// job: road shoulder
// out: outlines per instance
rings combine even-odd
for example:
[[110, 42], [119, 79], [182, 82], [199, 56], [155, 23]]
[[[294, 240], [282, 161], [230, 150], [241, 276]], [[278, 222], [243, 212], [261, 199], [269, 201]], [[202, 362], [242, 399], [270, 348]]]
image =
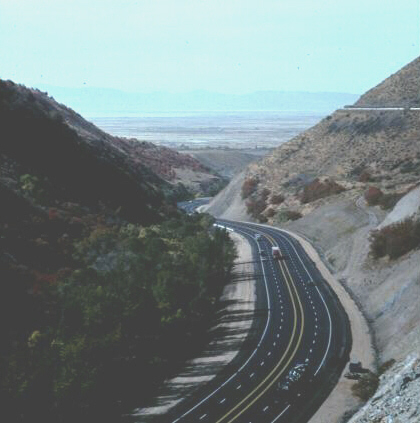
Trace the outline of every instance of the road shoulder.
[[253, 277], [241, 277], [241, 275], [250, 275], [254, 273], [254, 269], [251, 246], [245, 238], [235, 233], [230, 233], [236, 247], [238, 256], [235, 267], [233, 281], [226, 286], [220, 299], [221, 308], [218, 314], [215, 326], [210, 330], [212, 340], [203, 352], [201, 356], [188, 361], [180, 373], [175, 377], [165, 382], [159, 394], [149, 406], [137, 409], [132, 414], [137, 422], [143, 422], [159, 421], [159, 417], [171, 411], [185, 398], [212, 380], [221, 372], [235, 359], [248, 336], [252, 325], [256, 299], [256, 283]]
[[[285, 231], [299, 241], [311, 259], [315, 262], [318, 269], [334, 291], [338, 297], [348, 316], [350, 323], [352, 338], [352, 346], [350, 354], [350, 361], [361, 361], [364, 367], [375, 370], [375, 355], [370, 331], [367, 323], [362, 313], [359, 309], [357, 305], [344, 288], [334, 277], [322, 261], [314, 247], [306, 240], [302, 237], [292, 232], [285, 230]], [[354, 410], [360, 406], [360, 402], [351, 394], [351, 388], [353, 381], [344, 378], [345, 368], [336, 386], [326, 400], [310, 420], [310, 423], [336, 423], [341, 422], [345, 414]]]

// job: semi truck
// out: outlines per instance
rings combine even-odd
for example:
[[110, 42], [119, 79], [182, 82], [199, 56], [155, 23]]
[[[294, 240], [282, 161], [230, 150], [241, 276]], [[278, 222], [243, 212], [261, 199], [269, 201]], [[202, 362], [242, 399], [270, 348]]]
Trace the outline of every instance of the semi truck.
[[283, 260], [287, 258], [286, 256], [282, 255], [279, 247], [277, 246], [273, 246], [272, 249], [272, 255], [273, 259]]
[[272, 249], [272, 255], [273, 259], [280, 259], [281, 257], [280, 248], [276, 246], [273, 246]]

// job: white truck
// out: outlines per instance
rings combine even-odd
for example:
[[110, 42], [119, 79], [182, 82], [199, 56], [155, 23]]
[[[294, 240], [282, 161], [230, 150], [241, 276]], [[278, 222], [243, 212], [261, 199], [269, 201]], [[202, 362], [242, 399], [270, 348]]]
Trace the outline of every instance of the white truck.
[[272, 249], [272, 255], [273, 259], [280, 259], [281, 257], [280, 248], [276, 246], [273, 246]]

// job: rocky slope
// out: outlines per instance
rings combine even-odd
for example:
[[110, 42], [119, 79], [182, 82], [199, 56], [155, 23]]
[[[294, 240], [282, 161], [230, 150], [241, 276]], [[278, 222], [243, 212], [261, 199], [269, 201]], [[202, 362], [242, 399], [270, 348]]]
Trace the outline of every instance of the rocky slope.
[[420, 64], [420, 57], [403, 67], [400, 71], [399, 71], [386, 79], [378, 85], [367, 92], [355, 103], [355, 107], [391, 107], [395, 106], [404, 107], [420, 107], [420, 91], [419, 86]]
[[394, 365], [391, 369], [381, 376], [379, 386], [377, 391], [371, 400], [358, 412], [349, 420], [349, 423], [385, 423], [389, 422], [400, 423], [415, 423], [419, 422], [420, 410], [419, 394], [420, 390], [420, 359], [418, 355], [410, 355], [403, 361]]
[[[282, 211], [293, 210], [305, 214], [322, 204], [325, 198], [345, 190], [349, 194], [363, 190], [373, 186], [381, 190], [381, 194], [403, 194], [420, 179], [420, 127], [419, 110], [381, 111], [344, 109], [337, 111], [324, 119], [320, 123], [280, 146], [259, 162], [250, 165], [245, 177], [254, 188], [243, 195], [249, 205], [248, 209], [253, 216], [261, 220], [280, 221], [285, 220]], [[417, 59], [361, 98], [361, 104], [367, 104], [367, 97], [370, 105], [382, 106], [384, 97], [396, 104], [408, 97], [411, 106], [416, 103], [420, 85], [419, 59]], [[383, 197], [385, 207], [391, 207], [398, 198], [398, 195]]]

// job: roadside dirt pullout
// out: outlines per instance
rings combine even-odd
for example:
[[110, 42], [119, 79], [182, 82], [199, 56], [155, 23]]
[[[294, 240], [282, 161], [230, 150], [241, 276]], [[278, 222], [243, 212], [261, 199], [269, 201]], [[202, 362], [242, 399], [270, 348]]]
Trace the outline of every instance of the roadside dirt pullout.
[[[131, 414], [136, 417], [136, 422], [149, 421], [158, 421], [158, 417], [168, 412], [194, 391], [210, 381], [230, 363], [238, 353], [252, 326], [256, 298], [255, 279], [234, 277], [232, 282], [226, 286], [220, 299], [221, 308], [218, 313], [216, 325], [211, 329], [211, 341], [200, 357], [195, 358], [187, 362], [179, 375], [165, 382], [158, 396], [152, 402], [150, 406], [137, 409]], [[231, 236], [235, 243], [238, 256], [234, 274], [253, 274], [252, 253], [251, 248], [246, 239], [232, 232]]]

